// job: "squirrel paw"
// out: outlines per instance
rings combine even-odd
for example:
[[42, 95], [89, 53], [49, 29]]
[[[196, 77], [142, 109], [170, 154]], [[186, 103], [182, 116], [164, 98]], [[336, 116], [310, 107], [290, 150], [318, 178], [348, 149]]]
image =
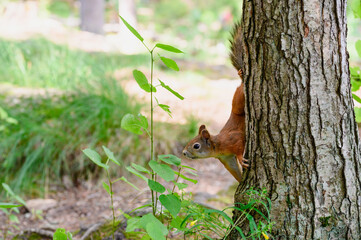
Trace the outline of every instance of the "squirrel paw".
[[244, 158], [243, 157], [242, 155], [241, 158], [239, 158], [237, 157], [238, 160], [240, 164], [243, 168], [248, 168], [249, 166], [248, 161], [249, 163], [249, 160]]
[[238, 71], [238, 75], [239, 75], [242, 80], [243, 78], [243, 73], [242, 69], [239, 69]]

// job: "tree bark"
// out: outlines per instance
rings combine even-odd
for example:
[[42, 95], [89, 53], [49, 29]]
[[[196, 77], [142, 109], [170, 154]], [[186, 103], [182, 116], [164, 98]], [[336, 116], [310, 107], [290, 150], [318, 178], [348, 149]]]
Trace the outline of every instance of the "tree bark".
[[104, 16], [104, 11], [105, 5], [104, 0], [81, 0], [80, 3], [81, 4], [80, 8], [81, 24], [81, 28], [82, 30], [98, 34], [103, 34]]
[[[272, 203], [271, 216], [274, 223], [272, 234], [274, 239], [361, 239], [361, 169], [358, 133], [353, 110], [353, 102], [350, 87], [348, 56], [346, 45], [346, 0], [281, 0], [255, 1], [244, 0], [241, 26], [236, 33], [241, 50], [238, 54], [242, 62], [242, 69], [244, 74], [246, 101], [246, 122], [247, 138], [245, 158], [250, 159], [251, 167], [244, 172], [244, 180], [239, 186], [235, 195], [235, 202], [242, 202], [243, 192], [251, 187], [267, 189]], [[228, 239], [241, 239], [237, 231], [233, 231]], [[234, 219], [238, 218], [239, 212], [235, 212]]]

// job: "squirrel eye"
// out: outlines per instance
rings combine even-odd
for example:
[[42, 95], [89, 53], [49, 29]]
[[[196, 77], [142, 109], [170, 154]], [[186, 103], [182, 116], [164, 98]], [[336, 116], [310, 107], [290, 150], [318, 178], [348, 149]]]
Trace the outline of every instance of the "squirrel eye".
[[199, 149], [200, 148], [200, 144], [199, 143], [195, 143], [193, 146], [194, 149]]

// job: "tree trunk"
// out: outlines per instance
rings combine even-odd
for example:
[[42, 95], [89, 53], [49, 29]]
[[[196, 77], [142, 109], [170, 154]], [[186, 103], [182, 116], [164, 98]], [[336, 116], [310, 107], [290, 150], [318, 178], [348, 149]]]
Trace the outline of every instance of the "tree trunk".
[[[239, 186], [235, 195], [235, 202], [242, 202], [243, 192], [251, 187], [267, 189], [272, 203], [271, 215], [274, 223], [272, 234], [274, 239], [361, 239], [361, 170], [358, 134], [353, 109], [353, 102], [350, 87], [348, 56], [346, 45], [346, 0], [288, 0], [270, 1], [256, 0], [252, 1], [244, 0], [241, 27], [237, 30], [238, 43], [242, 50], [238, 52], [244, 74], [246, 101], [246, 122], [247, 138], [245, 158], [250, 160], [251, 166], [244, 174], [244, 180]], [[234, 230], [228, 239], [241, 239]], [[235, 212], [234, 220], [240, 213]]]
[[81, 7], [80, 6], [81, 24], [81, 28], [82, 30], [98, 34], [103, 34], [104, 16], [104, 11], [105, 5], [104, 0], [82, 0], [80, 1]]

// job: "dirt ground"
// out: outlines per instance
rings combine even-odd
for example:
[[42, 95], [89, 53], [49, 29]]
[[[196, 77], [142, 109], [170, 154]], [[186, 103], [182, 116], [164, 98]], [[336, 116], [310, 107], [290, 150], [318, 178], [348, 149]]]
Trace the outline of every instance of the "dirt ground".
[[[72, 232], [80, 230], [82, 234], [76, 235], [74, 239], [79, 239], [83, 235], [84, 231], [97, 224], [111, 219], [110, 200], [100, 183], [94, 185], [93, 183], [84, 183], [80, 187], [72, 189], [64, 190], [51, 194], [45, 199], [27, 199], [27, 202], [33, 210], [24, 214], [18, 214], [20, 231], [32, 231], [39, 232], [39, 230], [52, 232], [59, 227], [64, 228]], [[194, 167], [198, 170], [197, 185], [190, 183], [187, 192], [193, 192], [193, 200], [198, 203], [204, 204], [213, 208], [221, 209], [231, 205], [233, 200], [232, 196], [236, 186], [236, 182], [230, 174], [221, 166], [215, 158], [202, 161], [195, 161], [185, 160], [184, 164]], [[119, 182], [114, 185], [114, 205], [116, 210], [116, 214], [120, 215], [120, 210], [127, 212], [148, 202], [150, 198], [150, 193], [144, 181], [132, 178], [132, 182], [141, 190], [139, 192], [134, 189], [124, 182]], [[5, 228], [6, 220], [4, 214], [0, 212], [0, 218], [1, 228]], [[35, 210], [42, 210], [36, 214]]]
[[[59, 227], [72, 231], [88, 228], [94, 224], [109, 219], [111, 214], [109, 207], [109, 200], [100, 183], [83, 183], [79, 188], [62, 190], [48, 196], [46, 200], [42, 199], [28, 200], [29, 206], [42, 211], [37, 214], [32, 213], [18, 214], [20, 229], [16, 232], [34, 229], [53, 230]], [[206, 78], [200, 79], [188, 79], [181, 81], [168, 76], [164, 76], [172, 83], [172, 87], [178, 90], [185, 97], [185, 101], [180, 101], [166, 92], [158, 91], [157, 96], [160, 102], [170, 105], [173, 111], [173, 118], [169, 118], [166, 114], [157, 115], [157, 120], [184, 123], [188, 117], [192, 115], [207, 125], [211, 133], [216, 133], [226, 121], [230, 112], [233, 93], [239, 83], [236, 73], [231, 69], [229, 69], [231, 78], [225, 79], [210, 80]], [[118, 41], [114, 35], [100, 36], [76, 30], [70, 26], [74, 23], [63, 23], [56, 19], [40, 17], [35, 3], [27, 2], [18, 6], [14, 2], [0, 17], [0, 37], [8, 39], [25, 39], [40, 35], [60, 44], [67, 44], [71, 47], [87, 51], [99, 51], [108, 52], [119, 51]], [[193, 192], [193, 199], [197, 202], [205, 204], [219, 209], [232, 204], [234, 190], [236, 186], [236, 181], [215, 158], [205, 160], [184, 160], [186, 164], [198, 169], [197, 185], [190, 184], [187, 190]], [[116, 209], [128, 211], [149, 201], [149, 193], [144, 183], [137, 179], [133, 179], [142, 191], [138, 192], [122, 181], [115, 184], [114, 195], [114, 204]], [[125, 89], [129, 94], [144, 100], [134, 81], [122, 81]], [[7, 226], [5, 215], [0, 211], [0, 228]], [[20, 88], [11, 90], [27, 94], [38, 90]], [[127, 73], [115, 73], [124, 77]]]

